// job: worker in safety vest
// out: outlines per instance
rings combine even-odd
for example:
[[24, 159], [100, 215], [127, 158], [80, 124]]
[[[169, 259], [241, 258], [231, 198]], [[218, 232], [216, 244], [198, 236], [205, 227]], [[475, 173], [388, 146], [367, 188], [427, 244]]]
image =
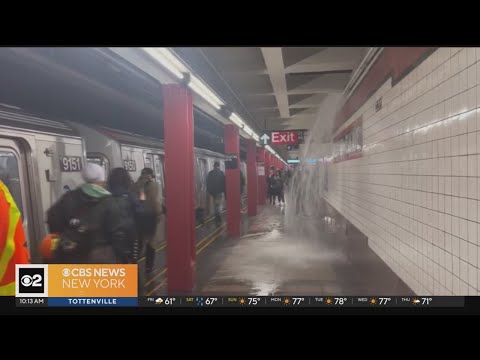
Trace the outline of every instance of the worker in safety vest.
[[29, 254], [28, 250], [25, 246], [25, 236], [22, 224], [21, 214], [13, 198], [5, 184], [0, 179], [0, 296], [15, 296], [15, 264], [25, 264], [29, 263]]

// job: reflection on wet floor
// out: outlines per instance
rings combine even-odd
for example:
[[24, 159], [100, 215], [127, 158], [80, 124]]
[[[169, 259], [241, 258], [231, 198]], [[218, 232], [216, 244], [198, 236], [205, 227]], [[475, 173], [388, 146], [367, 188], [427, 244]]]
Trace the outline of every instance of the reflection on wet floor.
[[345, 236], [345, 220], [335, 214], [330, 214], [325, 222], [325, 216], [302, 216], [297, 214], [286, 222], [284, 207], [266, 205], [250, 223], [248, 230], [244, 236], [238, 239], [225, 239], [216, 243], [197, 260], [197, 293], [208, 295], [389, 295], [412, 295], [413, 293], [368, 246], [364, 236], [349, 225], [348, 236]]

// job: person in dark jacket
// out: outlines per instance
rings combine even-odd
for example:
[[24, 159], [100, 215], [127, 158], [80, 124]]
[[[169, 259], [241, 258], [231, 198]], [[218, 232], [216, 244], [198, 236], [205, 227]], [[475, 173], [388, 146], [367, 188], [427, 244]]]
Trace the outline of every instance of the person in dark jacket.
[[278, 199], [279, 205], [280, 205], [284, 204], [285, 200], [284, 199], [284, 178], [282, 174], [281, 170], [278, 170], [273, 180], [272, 186], [274, 190], [275, 194]]
[[240, 170], [239, 169], [240, 177], [240, 201], [241, 211], [243, 208], [243, 195], [245, 190], [246, 180], [244, 175], [242, 171]]
[[276, 205], [275, 204], [275, 192], [273, 189], [273, 180], [275, 175], [274, 170], [274, 166], [270, 166], [270, 171], [268, 175], [266, 180], [267, 182], [267, 195], [270, 202], [270, 204]]
[[50, 232], [60, 234], [59, 244], [55, 252], [54, 263], [94, 263], [101, 264], [129, 263], [133, 261], [133, 253], [131, 243], [131, 224], [125, 220], [122, 209], [115, 198], [103, 187], [105, 183], [105, 174], [103, 168], [97, 164], [87, 163], [82, 171], [82, 176], [85, 183], [77, 188], [64, 194], [47, 212], [47, 221]]
[[224, 174], [220, 169], [220, 164], [217, 160], [214, 163], [214, 169], [209, 172], [207, 178], [207, 190], [212, 198], [214, 203], [215, 213], [215, 222], [217, 226], [220, 226], [222, 221], [220, 212], [220, 208], [222, 197], [222, 195], [225, 191], [225, 178]]
[[140, 220], [140, 230], [139, 235], [141, 247], [145, 247], [146, 261], [146, 265], [145, 269], [147, 274], [151, 273], [154, 268], [156, 250], [154, 245], [156, 240], [157, 228], [161, 221], [164, 210], [160, 200], [160, 190], [158, 184], [154, 181], [155, 176], [152, 168], [144, 168], [141, 173], [141, 175], [133, 187], [135, 196], [144, 198], [145, 209], [145, 213]]
[[107, 184], [120, 213], [128, 231], [129, 244], [126, 246], [131, 246], [132, 250], [132, 262], [137, 263], [139, 259], [141, 250], [141, 246], [139, 237], [144, 219], [147, 215], [145, 207], [145, 196], [142, 192], [138, 198], [130, 192], [133, 184], [133, 181], [130, 175], [126, 169], [120, 167], [112, 170], [109, 176]]

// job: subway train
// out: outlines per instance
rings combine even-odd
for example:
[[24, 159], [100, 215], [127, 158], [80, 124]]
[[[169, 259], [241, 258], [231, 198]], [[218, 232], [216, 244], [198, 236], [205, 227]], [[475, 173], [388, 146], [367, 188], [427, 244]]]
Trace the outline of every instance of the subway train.
[[[80, 172], [85, 162], [92, 162], [103, 166], [108, 177], [109, 171], [116, 167], [125, 167], [130, 173], [135, 182], [144, 166], [154, 169], [156, 181], [161, 188], [159, 201], [163, 201], [165, 195], [164, 184], [164, 148], [162, 140], [143, 136], [107, 127], [91, 127], [68, 121], [60, 121], [45, 119], [26, 113], [17, 108], [2, 104], [0, 108], [0, 178], [9, 188], [21, 211], [29, 249], [33, 262], [42, 261], [37, 250], [38, 242], [47, 234], [46, 219], [46, 211], [64, 192], [72, 190], [82, 183]], [[198, 223], [202, 223], [213, 216], [213, 205], [206, 189], [206, 178], [216, 160], [224, 172], [224, 154], [218, 153], [204, 149], [195, 148], [195, 210], [203, 215], [196, 218]], [[156, 243], [160, 244], [164, 239], [165, 219], [158, 228]], [[246, 179], [246, 163], [241, 161], [240, 168]], [[247, 185], [241, 202], [245, 202]]]

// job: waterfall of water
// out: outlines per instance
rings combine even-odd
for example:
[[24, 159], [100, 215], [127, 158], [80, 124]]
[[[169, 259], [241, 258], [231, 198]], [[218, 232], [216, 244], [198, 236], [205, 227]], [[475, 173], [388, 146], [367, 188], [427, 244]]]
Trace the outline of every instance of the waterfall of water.
[[330, 94], [323, 101], [319, 108], [314, 126], [310, 129], [306, 140], [300, 155], [300, 162], [293, 174], [286, 197], [287, 205], [285, 211], [285, 231], [292, 233], [297, 233], [303, 229], [298, 228], [305, 225], [299, 219], [312, 218], [320, 218], [324, 212], [322, 206], [323, 202], [322, 199], [328, 185], [326, 160], [332, 157], [332, 146], [330, 141], [335, 117], [339, 107], [341, 98], [341, 94]]

